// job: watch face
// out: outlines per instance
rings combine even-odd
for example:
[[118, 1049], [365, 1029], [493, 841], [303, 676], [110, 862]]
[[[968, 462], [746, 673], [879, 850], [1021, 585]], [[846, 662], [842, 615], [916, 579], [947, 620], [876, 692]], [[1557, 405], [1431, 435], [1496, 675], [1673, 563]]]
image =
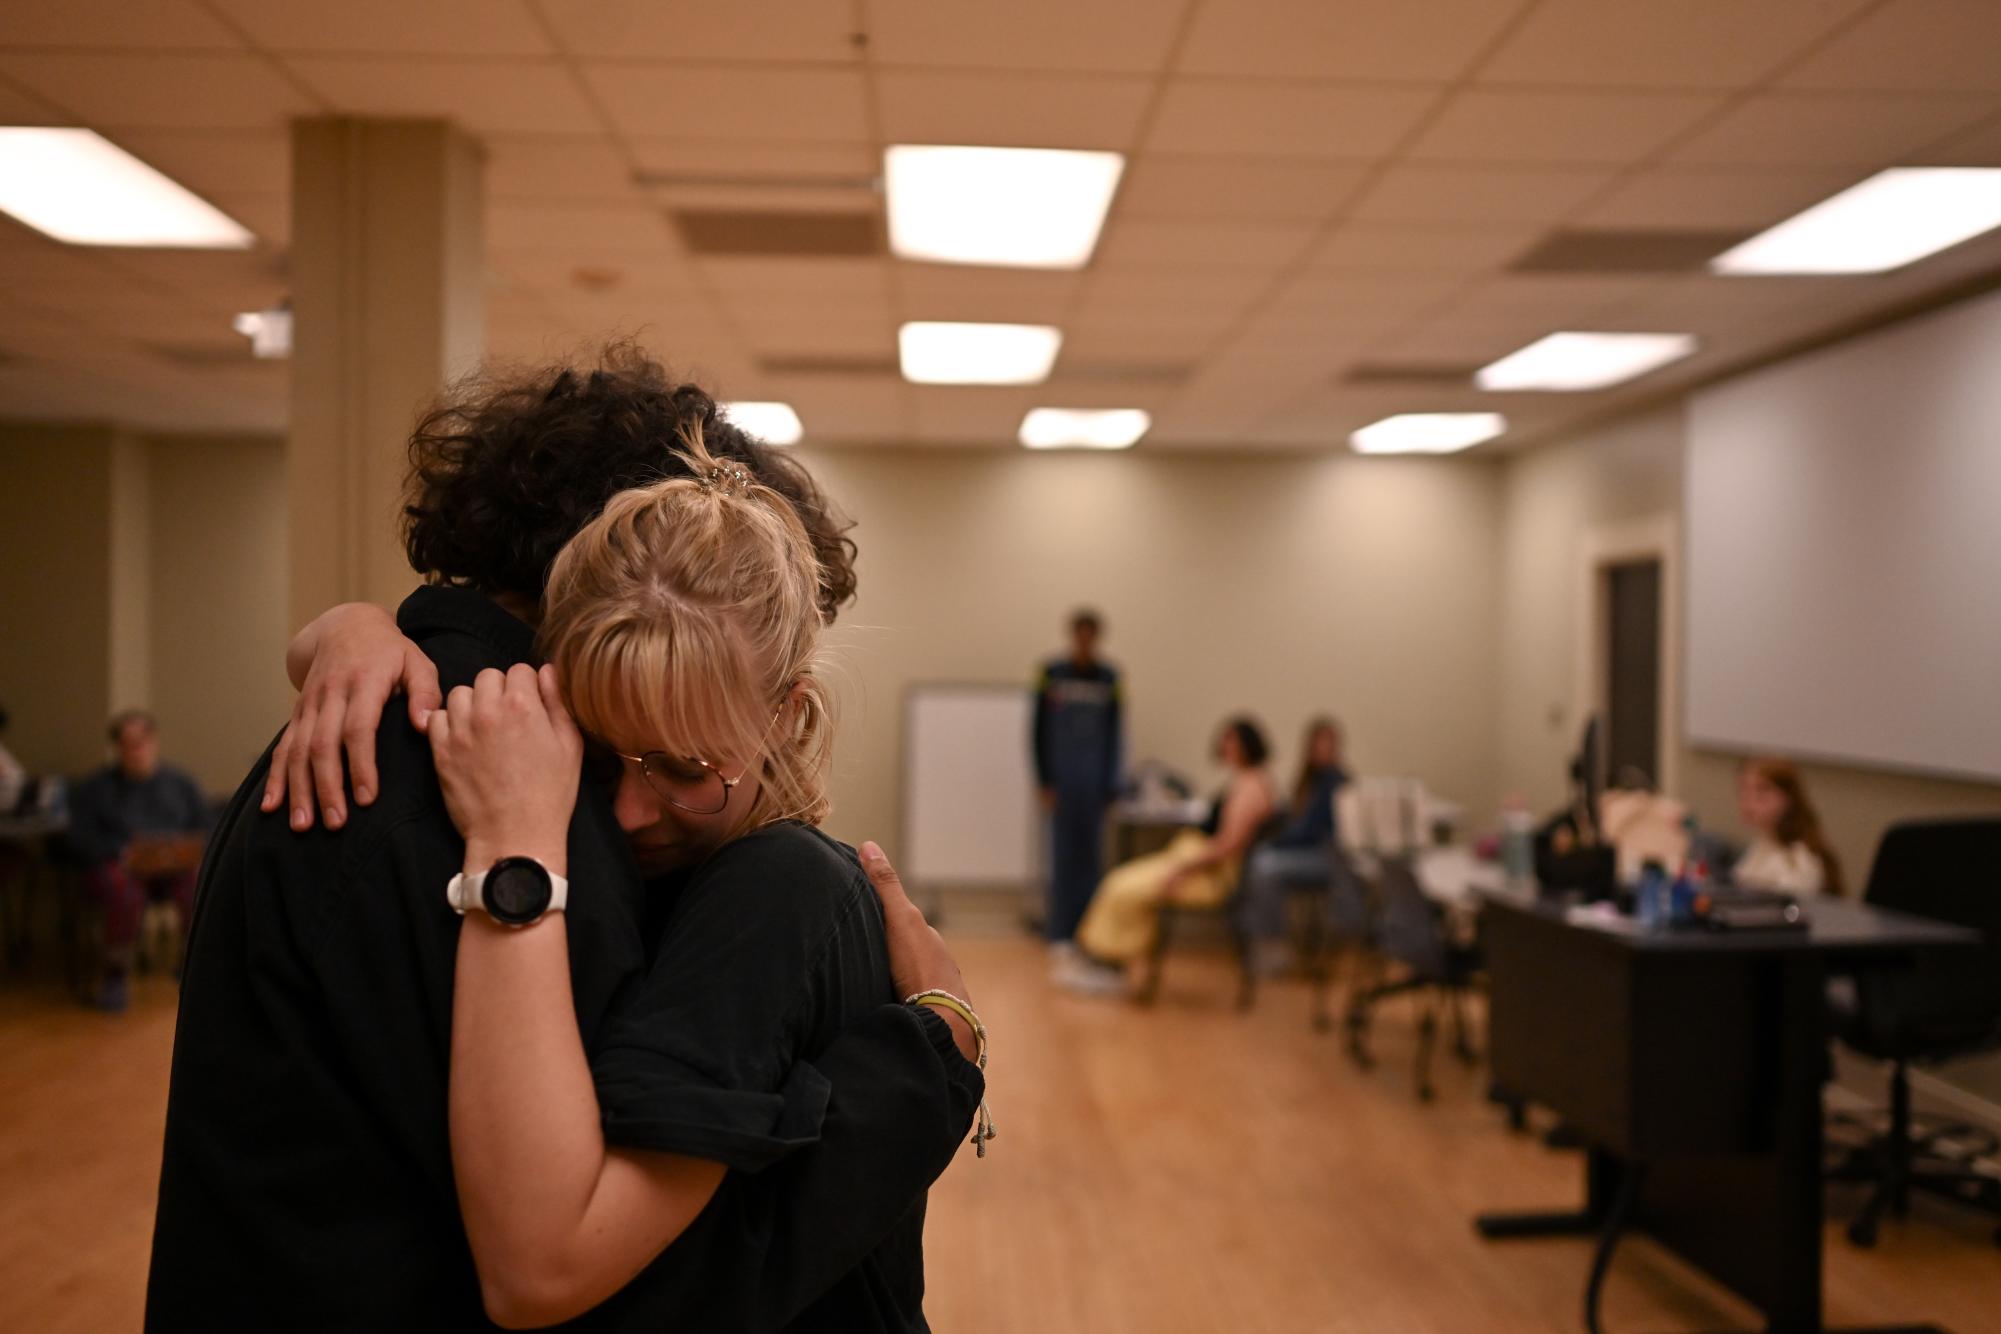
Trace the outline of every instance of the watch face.
[[549, 872], [537, 861], [524, 857], [509, 857], [497, 862], [488, 872], [482, 889], [488, 913], [496, 920], [511, 925], [523, 925], [535, 921], [548, 909], [553, 893]]

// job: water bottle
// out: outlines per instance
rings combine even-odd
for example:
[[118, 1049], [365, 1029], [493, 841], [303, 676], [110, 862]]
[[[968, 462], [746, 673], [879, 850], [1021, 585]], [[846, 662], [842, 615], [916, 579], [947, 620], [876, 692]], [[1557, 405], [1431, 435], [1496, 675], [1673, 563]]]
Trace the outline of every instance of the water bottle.
[[1502, 864], [1509, 891], [1518, 894], [1532, 890], [1534, 885], [1534, 821], [1525, 801], [1517, 796], [1505, 806], [1502, 815]]
[[1649, 859], [1643, 865], [1636, 892], [1635, 914], [1641, 928], [1648, 931], [1660, 930], [1667, 924], [1669, 905], [1669, 888], [1666, 868], [1660, 861]]

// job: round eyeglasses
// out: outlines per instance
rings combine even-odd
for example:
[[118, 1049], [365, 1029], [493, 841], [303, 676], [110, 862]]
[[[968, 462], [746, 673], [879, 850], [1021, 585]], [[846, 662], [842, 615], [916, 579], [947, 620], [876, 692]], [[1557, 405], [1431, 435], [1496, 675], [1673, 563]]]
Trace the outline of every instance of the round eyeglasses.
[[729, 803], [732, 791], [749, 772], [783, 710], [782, 706], [773, 715], [751, 758], [735, 777], [725, 777], [711, 762], [695, 757], [676, 757], [658, 749], [635, 755], [612, 751], [619, 759], [637, 765], [649, 788], [663, 801], [690, 814], [713, 815], [722, 812]]

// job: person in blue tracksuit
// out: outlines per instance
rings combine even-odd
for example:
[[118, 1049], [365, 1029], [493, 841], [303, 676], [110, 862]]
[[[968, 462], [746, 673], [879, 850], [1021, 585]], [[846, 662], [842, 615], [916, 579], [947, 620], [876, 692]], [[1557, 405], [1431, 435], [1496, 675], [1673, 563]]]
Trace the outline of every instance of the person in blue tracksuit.
[[1050, 817], [1051, 873], [1046, 936], [1059, 950], [1068, 948], [1102, 874], [1103, 829], [1107, 811], [1120, 786], [1122, 739], [1122, 685], [1117, 671], [1096, 656], [1103, 623], [1095, 612], [1080, 609], [1070, 617], [1071, 652], [1044, 665], [1037, 682], [1033, 734], [1034, 758], [1043, 804]]

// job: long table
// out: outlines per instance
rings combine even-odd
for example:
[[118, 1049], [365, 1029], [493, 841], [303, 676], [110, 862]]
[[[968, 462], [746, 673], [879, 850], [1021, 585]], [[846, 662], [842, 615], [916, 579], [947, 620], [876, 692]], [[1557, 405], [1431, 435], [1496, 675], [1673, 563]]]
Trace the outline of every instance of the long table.
[[1918, 966], [1932, 952], [1976, 947], [1978, 932], [1829, 898], [1808, 902], [1806, 930], [1643, 932], [1627, 921], [1573, 912], [1555, 903], [1494, 896], [1481, 909], [1481, 928], [1491, 989], [1489, 1039], [1494, 1082], [1508, 1094], [1552, 1109], [1587, 1147], [1583, 1206], [1555, 1214], [1488, 1214], [1476, 1224], [1491, 1239], [1597, 1232], [1600, 1242], [1584, 1293], [1585, 1326], [1595, 1331], [1598, 1291], [1621, 1234], [1636, 1226], [1761, 1309], [1773, 1334], [1806, 1334], [1822, 1326], [1822, 1085], [1826, 1064], [1825, 979], [1848, 970]]

